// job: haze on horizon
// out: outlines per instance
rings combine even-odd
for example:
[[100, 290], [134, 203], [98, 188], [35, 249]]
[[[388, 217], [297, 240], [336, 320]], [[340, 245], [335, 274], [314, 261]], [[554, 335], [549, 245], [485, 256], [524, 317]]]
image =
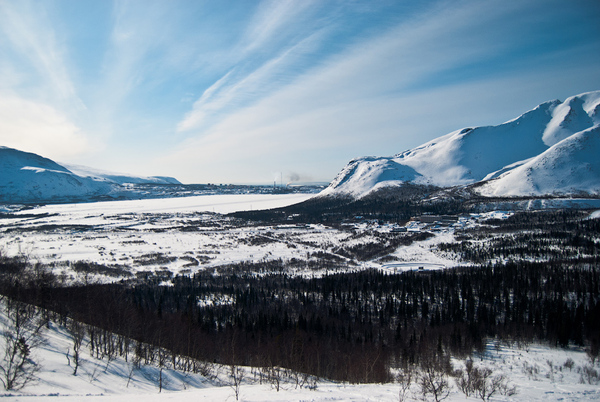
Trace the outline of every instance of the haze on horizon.
[[486, 1], [291, 1], [208, 1], [0, 0], [0, 145], [36, 153], [59, 161], [132, 174], [173, 176], [185, 183], [269, 183], [275, 180], [330, 181], [351, 158], [367, 155], [392, 155], [462, 127], [500, 124], [543, 102], [600, 89], [600, 3], [596, 1], [523, 0], [518, 2]]

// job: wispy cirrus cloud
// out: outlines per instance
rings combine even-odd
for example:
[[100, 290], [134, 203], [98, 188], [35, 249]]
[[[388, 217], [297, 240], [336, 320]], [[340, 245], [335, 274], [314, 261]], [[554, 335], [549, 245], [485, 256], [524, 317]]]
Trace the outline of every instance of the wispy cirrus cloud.
[[159, 29], [158, 24], [169, 13], [164, 2], [150, 1], [146, 2], [144, 7], [140, 8], [137, 2], [128, 1], [114, 2], [112, 14], [111, 27], [108, 37], [108, 45], [105, 52], [101, 71], [97, 81], [101, 83], [95, 94], [94, 101], [97, 123], [106, 136], [113, 135], [119, 120], [118, 114], [125, 110], [124, 103], [127, 99], [147, 79], [147, 72], [150, 67], [148, 55], [165, 43], [165, 31], [169, 29], [164, 22]]
[[49, 100], [67, 103], [69, 107], [84, 108], [83, 102], [79, 98], [70, 76], [68, 67], [64, 57], [67, 50], [57, 41], [56, 33], [44, 12], [42, 6], [26, 1], [10, 2], [6, 1], [0, 2], [0, 26], [5, 37], [9, 40], [11, 51], [19, 54], [23, 62], [33, 67], [38, 76], [41, 86], [45, 88], [45, 97]]
[[[233, 47], [241, 60], [251, 59], [253, 63], [235, 61], [227, 73], [214, 82], [194, 104], [192, 108], [177, 125], [178, 131], [203, 130], [242, 107], [258, 103], [265, 97], [299, 80], [305, 81], [306, 76], [315, 76], [319, 87], [341, 84], [325, 97], [319, 97], [315, 102], [347, 101], [354, 97], [367, 97], [397, 89], [400, 82], [414, 82], [415, 76], [424, 76], [428, 70], [440, 70], [444, 68], [429, 41], [445, 40], [438, 32], [442, 29], [448, 29], [448, 21], [441, 18], [423, 17], [389, 31], [373, 40], [358, 41], [340, 54], [327, 54], [318, 60], [318, 51], [335, 32], [336, 10], [328, 10], [329, 16], [304, 25], [305, 16], [318, 14], [318, 6], [309, 7], [310, 2], [302, 3], [306, 7], [298, 8], [293, 6], [292, 2], [277, 2], [269, 1], [263, 3], [258, 9], [245, 31], [242, 41]], [[493, 48], [487, 45], [483, 48], [471, 49], [470, 53], [493, 52]], [[307, 59], [312, 58], [305, 68], [301, 68], [303, 56]], [[463, 49], [454, 56], [464, 59], [465, 53]], [[470, 18], [479, 17], [475, 11], [470, 10], [474, 15], [457, 17]], [[258, 61], [252, 58], [252, 53], [262, 54]], [[289, 39], [278, 44], [282, 37]], [[434, 13], [439, 16], [443, 13], [438, 10]], [[469, 40], [472, 35], [468, 34], [464, 38]], [[444, 8], [446, 14], [452, 10]], [[415, 59], [423, 61], [417, 65]], [[436, 45], [435, 49], [443, 48]]]
[[220, 115], [237, 109], [259, 99], [292, 80], [303, 69], [302, 64], [319, 49], [320, 44], [325, 38], [329, 27], [316, 25], [312, 17], [318, 9], [314, 1], [301, 2], [268, 0], [259, 4], [254, 14], [241, 34], [238, 42], [231, 47], [230, 67], [228, 71], [207, 88], [194, 104], [192, 108], [177, 125], [178, 132], [206, 127]]
[[[264, 173], [279, 169], [293, 169], [292, 164], [315, 158], [319, 165], [309, 175], [320, 178], [325, 167], [333, 173], [353, 157], [366, 154], [394, 154], [465, 125], [500, 123], [548, 99], [538, 98], [550, 79], [556, 87], [570, 87], [573, 83], [565, 68], [580, 71], [580, 67], [560, 60], [554, 48], [536, 55], [531, 49], [547, 39], [540, 38], [546, 28], [543, 24], [530, 26], [529, 14], [540, 4], [534, 1], [508, 5], [500, 2], [445, 2], [408, 21], [402, 21], [385, 33], [354, 43], [341, 53], [335, 54], [294, 79], [243, 108], [227, 111], [220, 121], [189, 139], [163, 160], [167, 162], [177, 160], [182, 169], [181, 178], [185, 169], [223, 173], [224, 177], [236, 174], [234, 166], [244, 166], [244, 171], [237, 174], [267, 179]], [[546, 21], [556, 19], [560, 10], [547, 9], [539, 18]], [[188, 119], [212, 103], [198, 103]], [[218, 94], [236, 86], [220, 84]], [[557, 64], [543, 65], [537, 60], [541, 57]], [[538, 97], [532, 101], [527, 89], [534, 89]], [[527, 68], [537, 64], [535, 73]]]
[[0, 144], [59, 158], [72, 156], [87, 152], [92, 148], [89, 136], [75, 123], [80, 112], [86, 111], [86, 107], [80, 98], [71, 77], [70, 67], [67, 58], [67, 51], [42, 4], [25, 1], [14, 2], [2, 1], [0, 5], [0, 32], [5, 41], [0, 41], [0, 49], [7, 55], [13, 55], [0, 62]]
[[185, 131], [199, 128], [208, 124], [211, 118], [246, 105], [251, 101], [255, 101], [275, 90], [292, 78], [287, 72], [299, 63], [300, 59], [311, 53], [317, 45], [320, 32], [317, 32], [288, 48], [284, 49], [281, 53], [268, 60], [251, 72], [238, 73], [235, 67], [227, 73], [206, 90], [198, 100], [194, 103], [193, 108], [177, 126], [178, 131]]
[[[256, 51], [261, 51], [270, 43], [278, 41], [284, 36], [297, 32], [295, 27], [299, 27], [305, 24], [309, 23], [304, 17], [311, 14], [315, 7], [315, 0], [309, 0], [300, 2], [289, 0], [269, 0], [261, 2], [246, 28], [239, 46], [242, 49], [241, 58]], [[304, 29], [309, 28], [304, 25]]]

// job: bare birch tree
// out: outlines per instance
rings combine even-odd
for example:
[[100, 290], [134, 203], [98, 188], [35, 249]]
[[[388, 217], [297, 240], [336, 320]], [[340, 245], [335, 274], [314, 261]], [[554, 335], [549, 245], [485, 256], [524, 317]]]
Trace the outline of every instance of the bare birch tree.
[[35, 307], [8, 299], [4, 297], [5, 315], [2, 330], [0, 336], [3, 342], [3, 349], [0, 356], [0, 380], [6, 390], [20, 390], [36, 378], [36, 374], [40, 368], [39, 364], [34, 360], [33, 351], [43, 343], [40, 334], [45, 322]]

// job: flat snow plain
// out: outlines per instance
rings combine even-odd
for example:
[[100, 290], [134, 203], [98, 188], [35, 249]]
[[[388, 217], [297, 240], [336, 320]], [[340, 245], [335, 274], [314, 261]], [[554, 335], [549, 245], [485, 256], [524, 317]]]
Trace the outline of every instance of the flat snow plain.
[[[282, 252], [289, 248], [284, 243], [273, 241], [273, 247], [253, 247], [247, 240], [257, 236], [257, 229], [233, 227], [221, 214], [244, 210], [276, 208], [300, 202], [310, 198], [309, 194], [267, 195], [250, 194], [246, 195], [216, 195], [146, 200], [51, 205], [20, 211], [0, 221], [1, 242], [0, 250], [8, 255], [24, 255], [36, 261], [58, 265], [79, 261], [86, 261], [109, 265], [128, 266], [137, 269], [148, 269], [167, 268], [176, 273], [187, 267], [210, 261], [212, 265], [265, 258], [271, 256], [280, 248]], [[280, 257], [291, 255], [287, 252]]]
[[214, 195], [168, 198], [137, 200], [112, 201], [85, 203], [50, 205], [38, 208], [35, 212], [44, 213], [80, 214], [131, 213], [172, 213], [213, 212], [224, 214], [239, 211], [277, 208], [301, 202], [311, 198], [313, 194], [283, 194], [279, 195], [255, 194], [232, 194], [230, 195]]
[[[274, 208], [301, 202], [312, 196], [305, 194], [279, 195], [250, 195], [217, 195], [133, 201], [117, 201], [75, 204], [50, 205], [18, 211], [0, 220], [0, 251], [10, 256], [24, 255], [32, 260], [53, 265], [56, 273], [75, 281], [81, 279], [69, 268], [70, 264], [79, 261], [91, 262], [122, 269], [131, 274], [141, 271], [170, 270], [173, 274], [192, 273], [197, 270], [244, 261], [257, 263], [276, 259], [317, 262], [316, 253], [328, 253], [343, 264], [362, 269], [371, 267], [388, 270], [383, 262], [354, 260], [335, 252], [341, 244], [350, 247], [360, 244], [378, 244], [395, 229], [394, 225], [380, 225], [375, 222], [359, 222], [344, 228], [334, 228], [318, 224], [295, 224], [292, 219], [288, 225], [243, 225], [222, 215], [234, 211]], [[408, 263], [403, 266], [396, 265], [394, 271], [422, 268], [432, 269], [456, 265], [455, 260], [434, 252], [436, 243], [453, 241], [452, 231], [438, 231], [433, 238], [401, 247], [392, 254], [394, 261]], [[393, 236], [408, 236], [425, 228], [411, 222], [407, 232]], [[307, 273], [316, 274], [314, 266]], [[303, 271], [301, 263], [294, 269]], [[460, 225], [469, 225], [465, 220]]]

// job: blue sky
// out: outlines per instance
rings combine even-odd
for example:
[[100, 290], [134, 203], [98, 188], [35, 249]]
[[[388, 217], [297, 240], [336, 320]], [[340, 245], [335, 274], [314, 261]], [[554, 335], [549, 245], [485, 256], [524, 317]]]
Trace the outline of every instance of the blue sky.
[[169, 175], [187, 183], [270, 183], [274, 180], [329, 181], [353, 158], [367, 155], [390, 156], [462, 127], [498, 124], [513, 118], [543, 102], [600, 89], [600, 2], [595, 0], [447, 1], [328, 0], [218, 1], [0, 0], [0, 144], [36, 153], [58, 161], [141, 175]]

